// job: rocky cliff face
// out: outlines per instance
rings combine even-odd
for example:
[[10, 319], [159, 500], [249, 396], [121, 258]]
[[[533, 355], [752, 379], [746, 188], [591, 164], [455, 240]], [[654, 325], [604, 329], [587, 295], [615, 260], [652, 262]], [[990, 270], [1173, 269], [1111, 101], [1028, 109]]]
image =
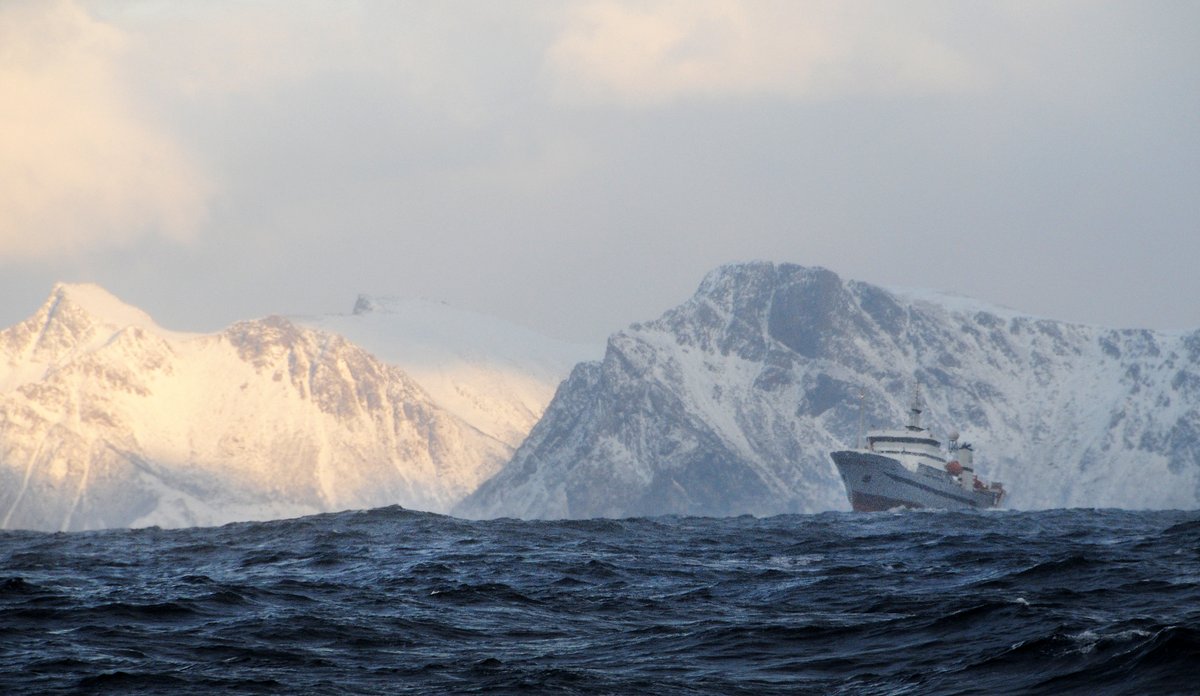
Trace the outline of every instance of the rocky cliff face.
[[383, 363], [339, 335], [301, 327], [279, 317], [239, 323], [216, 335], [182, 335], [160, 329], [145, 315], [94, 286], [59, 286], [33, 317], [0, 333], [0, 527], [53, 530], [150, 525], [172, 526], [209, 524], [393, 504], [444, 512], [495, 471], [511, 453], [511, 447], [442, 408], [400, 368]]
[[723, 267], [710, 274], [692, 299], [657, 319], [613, 335], [602, 362], [579, 364], [512, 461], [455, 509], [462, 516], [573, 517], [661, 514], [729, 515], [848, 509], [843, 487], [827, 453], [854, 444], [862, 417], [868, 428], [900, 425], [915, 378], [929, 406], [927, 421], [938, 435], [955, 427], [978, 446], [977, 468], [990, 479], [1006, 481], [1012, 507], [1196, 507], [1200, 485], [1200, 332], [1172, 335], [1140, 330], [1111, 330], [1030, 317], [959, 298], [885, 289], [840, 278], [825, 269], [758, 263]]

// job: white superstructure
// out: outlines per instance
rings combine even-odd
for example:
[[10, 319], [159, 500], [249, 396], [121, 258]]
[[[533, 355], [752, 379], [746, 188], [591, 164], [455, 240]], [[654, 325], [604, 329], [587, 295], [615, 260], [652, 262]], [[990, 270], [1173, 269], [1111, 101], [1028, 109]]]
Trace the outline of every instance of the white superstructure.
[[924, 405], [918, 389], [914, 389], [909, 421], [904, 429], [872, 431], [867, 437], [865, 448], [835, 452], [831, 455], [845, 483], [849, 500], [854, 510], [875, 511], [901, 507], [938, 507], [943, 508], [996, 507], [1004, 496], [1003, 486], [999, 482], [988, 483], [976, 477], [972, 468], [973, 450], [969, 443], [958, 444], [958, 432], [951, 432], [948, 452], [943, 450], [940, 442], [920, 423]]

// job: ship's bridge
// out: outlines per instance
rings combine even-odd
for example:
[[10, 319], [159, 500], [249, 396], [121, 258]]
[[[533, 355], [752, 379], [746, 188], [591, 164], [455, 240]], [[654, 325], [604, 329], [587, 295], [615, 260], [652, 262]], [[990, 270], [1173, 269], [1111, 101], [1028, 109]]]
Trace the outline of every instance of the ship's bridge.
[[929, 435], [929, 430], [910, 428], [906, 430], [887, 430], [871, 432], [867, 438], [867, 450], [882, 454], [902, 454], [915, 455], [919, 460], [933, 462], [944, 465], [947, 461], [942, 454], [940, 442]]

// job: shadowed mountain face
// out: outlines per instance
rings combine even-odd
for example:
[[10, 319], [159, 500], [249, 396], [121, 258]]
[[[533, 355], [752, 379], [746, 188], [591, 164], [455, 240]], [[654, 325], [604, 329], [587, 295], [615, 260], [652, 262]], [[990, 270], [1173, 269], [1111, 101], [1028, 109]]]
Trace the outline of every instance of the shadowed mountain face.
[[926, 423], [940, 436], [954, 427], [978, 446], [977, 468], [990, 479], [1005, 480], [1013, 507], [1196, 507], [1200, 479], [1200, 332], [1172, 335], [1139, 330], [1112, 330], [1035, 318], [956, 297], [889, 290], [840, 278], [825, 269], [757, 263], [721, 267], [705, 278], [694, 298], [654, 320], [611, 336], [603, 361], [578, 365], [511, 462], [454, 510], [473, 517], [613, 517], [670, 513], [700, 515], [765, 514], [847, 509], [844, 490], [827, 453], [854, 444], [862, 421], [867, 428], [900, 425], [915, 378], [928, 404]]

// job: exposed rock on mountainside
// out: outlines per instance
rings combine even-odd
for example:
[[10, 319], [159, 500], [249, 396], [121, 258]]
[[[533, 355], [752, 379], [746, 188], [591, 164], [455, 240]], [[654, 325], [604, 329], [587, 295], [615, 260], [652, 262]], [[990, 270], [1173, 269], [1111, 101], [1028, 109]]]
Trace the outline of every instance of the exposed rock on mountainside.
[[843, 486], [827, 453], [856, 441], [861, 406], [867, 427], [900, 423], [914, 378], [921, 383], [935, 434], [956, 428], [980, 447], [979, 467], [990, 478], [1006, 481], [1012, 507], [1196, 507], [1200, 482], [1200, 332], [1174, 335], [1142, 330], [1112, 330], [1031, 317], [965, 299], [911, 291], [894, 292], [842, 278], [821, 268], [755, 263], [722, 267], [708, 276], [692, 299], [651, 322], [612, 335], [603, 361], [578, 365], [512, 461], [454, 510], [470, 517], [611, 517], [669, 513], [707, 515], [848, 509]]

